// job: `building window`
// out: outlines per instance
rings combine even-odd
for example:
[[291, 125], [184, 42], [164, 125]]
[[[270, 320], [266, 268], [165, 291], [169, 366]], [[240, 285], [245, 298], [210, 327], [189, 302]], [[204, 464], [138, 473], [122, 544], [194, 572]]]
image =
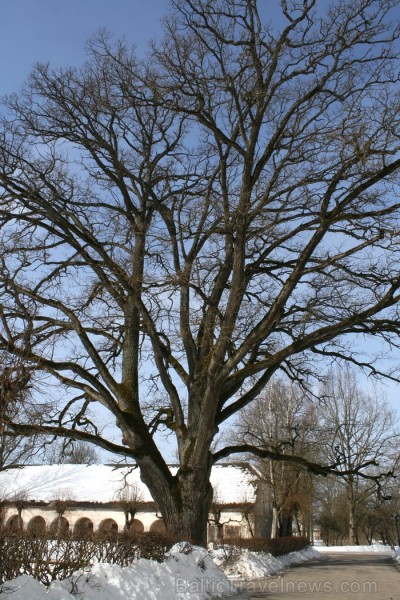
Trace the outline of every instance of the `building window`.
[[110, 535], [117, 535], [118, 533], [118, 525], [115, 520], [111, 519], [112, 518], [108, 518], [100, 522], [100, 524], [98, 530], [100, 533]]
[[83, 517], [82, 517], [75, 523], [74, 530], [75, 535], [79, 537], [86, 537], [90, 536], [93, 532], [93, 523], [89, 518]]
[[158, 519], [152, 523], [150, 527], [150, 532], [159, 533], [166, 533], [166, 529], [164, 523], [162, 519]]
[[52, 535], [62, 535], [66, 534], [69, 530], [69, 524], [68, 520], [64, 517], [57, 517], [57, 518], [53, 520], [50, 526], [50, 531]]
[[236, 538], [241, 536], [241, 527], [236, 525], [232, 525], [226, 524], [224, 526], [224, 537], [227, 538]]
[[19, 531], [22, 530], [23, 526], [23, 522], [20, 518], [18, 514], [15, 514], [10, 517], [7, 521], [6, 525], [6, 529], [8, 533], [14, 533]]
[[43, 517], [39, 516], [34, 516], [29, 522], [27, 526], [27, 530], [31, 533], [37, 535], [41, 535], [45, 534], [46, 530], [46, 523]]

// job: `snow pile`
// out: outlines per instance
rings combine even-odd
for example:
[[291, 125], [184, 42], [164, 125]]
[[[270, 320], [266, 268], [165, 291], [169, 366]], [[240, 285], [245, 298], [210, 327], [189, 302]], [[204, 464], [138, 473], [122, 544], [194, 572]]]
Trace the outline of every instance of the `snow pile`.
[[72, 600], [78, 597], [82, 600], [147, 600], [203, 600], [236, 594], [236, 589], [226, 576], [215, 564], [206, 549], [177, 544], [170, 551], [165, 562], [161, 563], [145, 559], [138, 560], [129, 567], [98, 563], [87, 571], [78, 571], [68, 579], [53, 582], [48, 590], [41, 584], [29, 576], [22, 576], [3, 585], [2, 600]]
[[301, 551], [296, 551], [284, 556], [274, 557], [270, 554], [261, 552], [243, 551], [236, 561], [232, 561], [232, 563], [224, 566], [223, 561], [223, 556], [219, 550], [214, 553], [214, 561], [219, 564], [227, 576], [231, 579], [239, 579], [250, 580], [263, 578], [278, 574], [290, 566], [309, 560], [320, 557], [319, 552], [313, 548], [309, 547]]
[[318, 552], [323, 553], [323, 552], [334, 553], [360, 553], [383, 552], [392, 552], [392, 547], [378, 543], [370, 545], [346, 546], [318, 546]]
[[394, 551], [392, 556], [393, 556], [394, 561], [400, 566], [400, 547]]
[[279, 560], [284, 567], [287, 568], [294, 565], [314, 559], [320, 558], [320, 552], [311, 546], [300, 551], [296, 551], [284, 556], [280, 556]]
[[89, 600], [176, 600], [207, 600], [232, 596], [238, 592], [231, 579], [258, 579], [271, 576], [294, 564], [319, 557], [319, 552], [311, 548], [280, 557], [273, 557], [269, 554], [244, 551], [232, 565], [221, 570], [216, 563], [222, 562], [224, 556], [217, 551], [210, 554], [205, 549], [182, 543], [174, 546], [167, 555], [166, 562], [160, 563], [145, 559], [137, 560], [129, 567], [99, 563], [87, 570], [80, 570], [68, 579], [53, 582], [48, 590], [38, 581], [27, 575], [23, 575], [3, 585], [0, 590], [2, 600]]

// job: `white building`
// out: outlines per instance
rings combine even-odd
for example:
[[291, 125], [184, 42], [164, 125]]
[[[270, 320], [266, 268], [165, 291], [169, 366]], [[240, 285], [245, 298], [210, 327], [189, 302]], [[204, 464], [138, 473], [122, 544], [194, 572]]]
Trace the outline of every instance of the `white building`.
[[[127, 529], [134, 532], [165, 531], [160, 513], [147, 488], [140, 479], [139, 471], [135, 466], [89, 465], [41, 465], [9, 469], [0, 473], [0, 498], [3, 508], [2, 520], [5, 527], [10, 530], [24, 529], [32, 531], [49, 530], [68, 530], [80, 535], [90, 532], [121, 532]], [[211, 477], [214, 493], [214, 500], [209, 517], [209, 539], [239, 536], [243, 537], [267, 535], [270, 530], [270, 509], [268, 489], [262, 483], [256, 470], [246, 464], [221, 464], [213, 467]], [[171, 467], [172, 472], [177, 467]]]

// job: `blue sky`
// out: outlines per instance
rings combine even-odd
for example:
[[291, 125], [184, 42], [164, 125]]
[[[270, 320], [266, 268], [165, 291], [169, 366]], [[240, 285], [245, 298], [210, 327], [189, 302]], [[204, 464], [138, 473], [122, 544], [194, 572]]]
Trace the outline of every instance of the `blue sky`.
[[118, 38], [124, 36], [129, 41], [136, 45], [140, 53], [144, 52], [150, 39], [161, 35], [160, 18], [168, 12], [169, 0], [8, 0], [0, 0], [0, 96], [18, 91], [35, 62], [49, 62], [54, 66], [78, 65], [83, 61], [85, 54], [84, 49], [86, 40], [100, 28], [106, 28]]

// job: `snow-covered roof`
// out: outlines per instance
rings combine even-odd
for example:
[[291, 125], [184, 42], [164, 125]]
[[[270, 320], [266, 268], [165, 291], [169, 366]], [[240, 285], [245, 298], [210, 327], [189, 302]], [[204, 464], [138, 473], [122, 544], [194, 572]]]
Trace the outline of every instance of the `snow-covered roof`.
[[[123, 467], [108, 465], [38, 465], [15, 468], [0, 472], [0, 498], [11, 501], [17, 499], [40, 502], [49, 502], [62, 499], [83, 502], [106, 503], [120, 500], [125, 496], [128, 483], [129, 490], [134, 490], [137, 500], [144, 502], [149, 502], [153, 500], [148, 489], [140, 478], [139, 469], [134, 467]], [[213, 466], [211, 480], [214, 490], [214, 499], [220, 504], [228, 504], [248, 502], [254, 503], [255, 497], [257, 474], [252, 468], [242, 465], [227, 464]], [[172, 472], [176, 471], [176, 467], [171, 467]]]

